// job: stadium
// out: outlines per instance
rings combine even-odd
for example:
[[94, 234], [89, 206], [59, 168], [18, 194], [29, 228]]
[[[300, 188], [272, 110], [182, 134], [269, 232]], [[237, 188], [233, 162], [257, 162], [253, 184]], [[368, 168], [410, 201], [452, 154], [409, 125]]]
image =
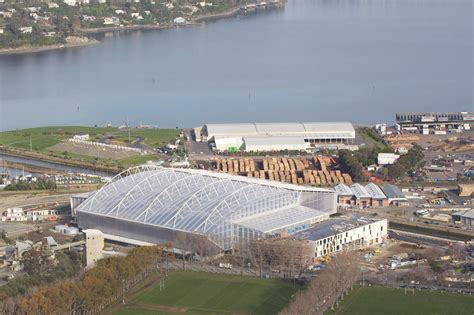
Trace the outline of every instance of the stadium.
[[106, 238], [132, 244], [149, 243], [153, 244], [171, 242], [178, 248], [189, 250], [205, 247], [207, 252], [215, 253], [234, 249], [239, 244], [253, 239], [275, 235], [289, 235], [308, 228], [314, 223], [327, 219], [329, 215], [336, 212], [336, 195], [334, 191], [318, 188], [300, 186], [201, 170], [164, 168], [152, 165], [144, 165], [132, 168], [114, 177], [112, 181], [90, 196], [75, 209], [78, 225], [82, 228], [102, 230]]

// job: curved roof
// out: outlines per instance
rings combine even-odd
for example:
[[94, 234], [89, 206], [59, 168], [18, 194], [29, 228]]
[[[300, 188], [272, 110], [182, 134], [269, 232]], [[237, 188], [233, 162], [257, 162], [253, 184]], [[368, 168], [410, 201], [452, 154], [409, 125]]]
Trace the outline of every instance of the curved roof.
[[339, 196], [352, 196], [354, 195], [353, 191], [349, 188], [350, 187], [342, 183], [334, 187], [334, 188], [336, 192]]
[[358, 183], [356, 183], [352, 185], [351, 184], [350, 188], [357, 199], [364, 198], [371, 198], [371, 196], [367, 190], [366, 191], [365, 187]]
[[[333, 204], [325, 201], [333, 199], [334, 191], [318, 188], [301, 186], [212, 172], [203, 170], [163, 168], [151, 165], [145, 165], [130, 169], [118, 175], [109, 183], [84, 202], [77, 208], [77, 212], [86, 212], [98, 215], [185, 231], [214, 235], [230, 233], [228, 226], [245, 218], [262, 214], [279, 209], [283, 211], [295, 211], [297, 206], [312, 210], [307, 219], [318, 217], [333, 210]], [[313, 205], [327, 196], [326, 200], [320, 202], [321, 206], [316, 209]], [[280, 226], [286, 226], [288, 222], [281, 222]]]
[[387, 199], [387, 198], [380, 187], [373, 183], [369, 183], [369, 184], [365, 186], [366, 191], [370, 194], [371, 198], [376, 199]]

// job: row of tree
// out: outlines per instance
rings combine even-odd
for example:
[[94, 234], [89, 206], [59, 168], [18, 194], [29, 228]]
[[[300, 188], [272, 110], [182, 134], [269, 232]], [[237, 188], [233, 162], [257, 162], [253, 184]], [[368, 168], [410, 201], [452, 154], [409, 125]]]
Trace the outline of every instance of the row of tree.
[[388, 174], [390, 178], [394, 180], [400, 178], [404, 176], [409, 172], [411, 172], [415, 170], [423, 159], [424, 157], [422, 148], [418, 145], [414, 145], [408, 152], [407, 154], [403, 155], [393, 164], [388, 167]]
[[347, 293], [352, 289], [353, 285], [358, 279], [360, 275], [360, 270], [357, 261], [357, 257], [355, 253], [345, 251], [338, 254], [327, 266], [325, 270], [320, 273], [316, 277], [312, 279], [305, 290], [296, 294], [288, 306], [280, 312], [280, 315], [289, 315], [298, 314], [302, 315], [317, 314], [324, 314], [327, 310], [332, 309], [337, 306]]
[[5, 190], [14, 191], [38, 190], [55, 190], [56, 188], [56, 183], [53, 181], [40, 178], [38, 178], [36, 182], [32, 182], [18, 181], [10, 184], [5, 187]]
[[357, 157], [354, 152], [347, 150], [339, 150], [339, 164], [342, 171], [351, 175], [352, 179], [357, 182], [361, 181], [365, 181], [366, 179], [363, 173], [363, 168], [362, 164]]
[[107, 307], [122, 299], [124, 294], [134, 287], [141, 281], [154, 273], [160, 272], [160, 276], [165, 274], [159, 269], [160, 263], [167, 255], [164, 246], [156, 246], [152, 247], [143, 247], [132, 249], [127, 256], [111, 257], [100, 260], [95, 267], [85, 272], [84, 274], [48, 287], [42, 287], [32, 290], [23, 297], [16, 299], [7, 298], [0, 303], [0, 314], [36, 314], [41, 315], [86, 314], [90, 315], [100, 313]]
[[270, 273], [277, 272], [286, 279], [294, 279], [303, 272], [306, 267], [312, 263], [313, 252], [307, 242], [291, 239], [262, 239], [253, 241], [249, 245], [240, 246], [239, 251], [242, 257], [247, 259], [250, 264], [259, 270], [259, 276], [261, 276], [266, 272]]

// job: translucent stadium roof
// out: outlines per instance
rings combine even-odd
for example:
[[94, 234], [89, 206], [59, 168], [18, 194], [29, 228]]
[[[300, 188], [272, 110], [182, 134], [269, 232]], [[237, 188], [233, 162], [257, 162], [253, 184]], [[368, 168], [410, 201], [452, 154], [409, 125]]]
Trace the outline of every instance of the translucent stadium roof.
[[233, 221], [233, 223], [242, 226], [247, 227], [253, 230], [265, 233], [269, 233], [273, 231], [280, 230], [284, 228], [323, 216], [328, 213], [307, 207], [297, 205], [258, 215], [252, 216], [242, 219]]
[[[279, 221], [272, 226], [286, 226], [298, 219], [299, 209], [294, 207], [298, 205], [315, 210], [303, 212], [309, 220], [335, 211], [335, 195], [333, 191], [319, 188], [300, 186], [277, 182], [218, 173], [203, 170], [163, 168], [152, 165], [145, 165], [130, 169], [116, 176], [113, 180], [84, 202], [77, 208], [77, 212], [91, 213], [98, 216], [109, 217], [193, 233], [206, 234], [223, 248], [231, 247], [224, 241], [232, 237], [234, 221], [268, 213], [279, 209], [279, 214], [272, 217]], [[253, 227], [263, 232], [267, 227], [261, 228]]]

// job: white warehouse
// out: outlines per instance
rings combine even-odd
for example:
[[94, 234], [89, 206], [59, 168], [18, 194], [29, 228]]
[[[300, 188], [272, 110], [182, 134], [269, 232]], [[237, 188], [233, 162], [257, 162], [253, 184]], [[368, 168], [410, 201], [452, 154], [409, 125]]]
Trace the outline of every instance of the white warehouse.
[[245, 123], [223, 124], [208, 124], [194, 129], [195, 135], [197, 141], [208, 142], [218, 151], [232, 151], [243, 150], [248, 152], [257, 151], [306, 150], [318, 145], [339, 144], [351, 144], [355, 138], [355, 130], [352, 124], [348, 122], [294, 122], [292, 123]]

